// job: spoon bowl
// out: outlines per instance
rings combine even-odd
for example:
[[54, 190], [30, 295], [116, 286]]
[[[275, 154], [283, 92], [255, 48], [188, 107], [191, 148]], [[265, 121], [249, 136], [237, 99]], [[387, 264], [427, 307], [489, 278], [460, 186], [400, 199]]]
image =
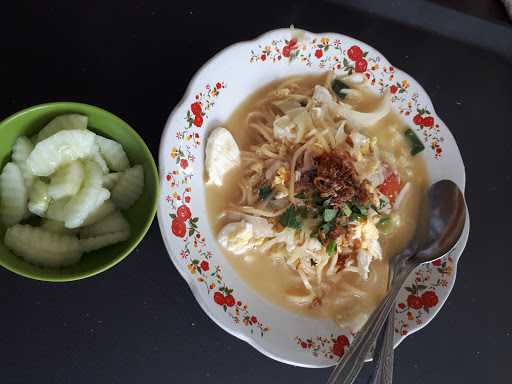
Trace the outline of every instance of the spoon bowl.
[[462, 193], [454, 182], [447, 180], [442, 180], [434, 184], [429, 188], [423, 208], [427, 213], [428, 218], [423, 225], [427, 226], [419, 229], [425, 233], [418, 252], [412, 257], [419, 263], [425, 263], [433, 261], [441, 257], [450, 251], [456, 244], [459, 239], [465, 224], [465, 219], [466, 207], [464, 198]]

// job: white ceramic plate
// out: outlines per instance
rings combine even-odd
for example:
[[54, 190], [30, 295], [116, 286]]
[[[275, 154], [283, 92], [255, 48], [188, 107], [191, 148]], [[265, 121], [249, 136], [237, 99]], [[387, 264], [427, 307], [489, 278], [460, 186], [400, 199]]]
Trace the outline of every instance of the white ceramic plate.
[[[204, 148], [209, 131], [226, 121], [234, 109], [257, 88], [273, 80], [294, 74], [321, 73], [331, 69], [337, 72], [355, 71], [367, 76], [376, 94], [390, 88], [395, 110], [412, 126], [427, 148], [423, 153], [432, 181], [451, 179], [464, 189], [465, 171], [459, 150], [449, 130], [436, 114], [427, 93], [412, 77], [392, 66], [378, 51], [364, 43], [347, 36], [331, 33], [314, 34], [306, 32], [304, 40], [290, 44], [291, 30], [282, 29], [269, 32], [254, 40], [233, 45], [223, 50], [204, 65], [192, 79], [182, 100], [170, 115], [161, 139], [159, 159], [162, 192], [158, 210], [158, 219], [167, 250], [177, 269], [188, 283], [198, 303], [214, 322], [231, 334], [247, 342], [269, 357], [290, 364], [307, 367], [325, 367], [333, 365], [346, 348], [343, 335], [352, 340], [348, 331], [338, 328], [333, 321], [304, 318], [271, 304], [247, 286], [237, 275], [223, 255], [209, 226], [206, 210], [203, 176]], [[419, 267], [403, 287], [396, 305], [395, 346], [412, 333], [426, 325], [439, 311], [453, 287], [458, 260], [466, 243], [469, 232], [469, 219], [459, 246], [451, 255], [438, 262]], [[202, 113], [194, 115], [191, 107], [192, 103], [200, 103]]]

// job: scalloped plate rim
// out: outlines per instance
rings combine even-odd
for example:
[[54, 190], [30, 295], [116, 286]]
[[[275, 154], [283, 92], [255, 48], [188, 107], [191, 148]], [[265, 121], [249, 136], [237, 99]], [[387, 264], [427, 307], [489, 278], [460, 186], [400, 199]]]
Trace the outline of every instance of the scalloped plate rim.
[[[178, 265], [176, 256], [165, 236], [166, 230], [164, 222], [163, 202], [161, 198], [158, 205], [157, 215], [159, 228], [169, 257], [182, 278], [186, 281], [194, 297], [202, 309], [213, 322], [228, 333], [247, 343], [264, 355], [277, 361], [295, 366], [307, 368], [325, 368], [334, 366], [336, 361], [325, 362], [320, 360], [315, 364], [304, 364], [278, 356], [263, 346], [255, 339], [237, 330], [235, 325], [229, 327], [224, 325], [210, 309], [209, 305], [199, 294], [197, 285], [188, 273]], [[190, 80], [182, 97], [172, 110], [167, 119], [161, 135], [159, 147], [159, 166], [161, 193], [163, 192], [165, 184], [164, 179], [165, 165], [164, 141], [171, 128], [171, 124], [178, 112], [186, 103], [189, 98], [193, 95], [197, 80], [203, 72], [211, 63], [228, 50], [241, 46], [254, 44], [273, 34], [290, 32], [289, 28], [279, 28], [262, 33], [255, 38], [233, 43], [216, 52], [213, 56], [203, 63]], [[435, 318], [452, 292], [457, 276], [458, 263], [467, 243], [470, 229], [470, 220], [468, 208], [466, 208], [466, 221], [461, 240], [453, 254], [454, 263], [453, 276], [447, 289], [447, 295], [442, 299], [423, 324], [417, 326], [405, 335], [401, 335], [394, 344], [394, 348], [398, 347], [404, 339], [423, 328]], [[460, 186], [464, 193], [466, 180], [465, 166], [455, 138], [447, 126], [437, 113], [430, 97], [422, 85], [406, 72], [393, 65], [395, 72], [400, 73], [413, 82], [419, 93], [424, 97], [432, 111], [432, 115], [436, 117], [446, 129], [446, 133], [451, 136], [455, 144], [452, 149], [456, 150], [462, 162], [463, 171], [462, 182]], [[369, 44], [350, 36], [336, 32], [313, 32], [296, 28], [312, 36], [335, 35], [340, 39], [347, 38], [370, 48], [386, 62], [391, 64], [386, 56]], [[365, 361], [372, 361], [371, 357]]]

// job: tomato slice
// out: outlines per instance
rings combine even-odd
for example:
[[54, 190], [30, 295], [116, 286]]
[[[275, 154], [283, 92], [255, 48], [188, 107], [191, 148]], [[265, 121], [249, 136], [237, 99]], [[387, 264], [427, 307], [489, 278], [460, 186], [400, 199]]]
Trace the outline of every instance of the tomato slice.
[[400, 180], [399, 175], [393, 172], [388, 175], [385, 179], [383, 183], [378, 186], [378, 190], [383, 194], [387, 196], [391, 203], [393, 205], [397, 196], [400, 191]]

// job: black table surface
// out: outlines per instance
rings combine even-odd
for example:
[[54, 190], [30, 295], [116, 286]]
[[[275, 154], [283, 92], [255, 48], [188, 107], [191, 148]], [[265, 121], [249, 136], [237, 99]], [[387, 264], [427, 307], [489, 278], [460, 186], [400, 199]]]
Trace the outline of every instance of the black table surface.
[[[467, 177], [467, 198], [473, 222], [469, 242], [460, 263], [456, 286], [442, 310], [426, 328], [406, 339], [396, 352], [396, 383], [503, 383], [511, 381], [512, 333], [511, 282], [512, 258], [508, 241], [511, 237], [512, 154], [512, 65], [505, 52], [487, 50], [410, 23], [425, 8], [411, 8], [411, 19], [381, 18], [370, 8], [365, 12], [347, 6], [314, 2], [237, 2], [220, 6], [217, 2], [132, 1], [84, 2], [13, 1], [3, 5], [0, 27], [0, 117], [5, 117], [25, 107], [49, 101], [77, 101], [98, 105], [120, 116], [137, 129], [156, 158], [161, 132], [170, 110], [179, 101], [191, 76], [208, 58], [231, 43], [255, 37], [264, 31], [293, 24], [316, 32], [333, 31], [355, 36], [382, 51], [390, 61], [416, 78], [432, 97], [436, 109], [456, 137], [465, 162]], [[202, 311], [167, 256], [155, 221], [143, 242], [123, 263], [95, 277], [62, 285], [28, 280], [0, 268], [0, 379], [1, 383], [259, 383], [266, 382], [301, 383], [323, 383], [330, 371], [292, 367], [271, 360], [216, 326]], [[357, 383], [367, 383], [370, 370], [367, 366]], [[487, 21], [479, 20], [484, 36]]]

